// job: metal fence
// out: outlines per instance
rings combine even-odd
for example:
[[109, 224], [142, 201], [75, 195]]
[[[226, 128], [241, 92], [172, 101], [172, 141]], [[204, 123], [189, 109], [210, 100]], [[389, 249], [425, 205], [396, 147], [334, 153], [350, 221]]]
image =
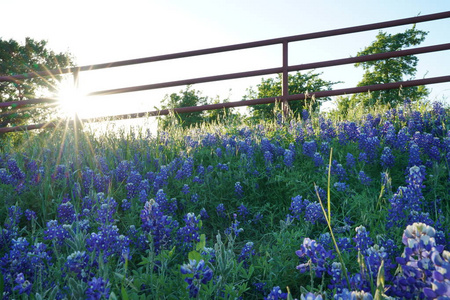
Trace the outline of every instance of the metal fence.
[[[450, 50], [450, 43], [377, 54], [324, 61], [295, 65], [288, 65], [289, 50], [288, 46], [290, 42], [294, 42], [341, 35], [430, 21], [446, 18], [450, 18], [450, 11], [440, 13], [351, 27], [265, 40], [205, 49], [121, 61], [62, 69], [48, 70], [19, 75], [0, 76], [0, 82], [10, 82], [21, 83], [31, 78], [60, 75], [73, 73], [75, 80], [80, 72], [111, 68], [183, 58], [275, 45], [282, 45], [282, 65], [278, 67], [226, 74], [143, 85], [92, 92], [86, 96], [110, 95], [163, 88], [234, 79], [274, 74], [282, 74], [282, 94], [277, 97], [265, 98], [189, 107], [142, 112], [111, 116], [115, 119], [132, 118], [167, 115], [172, 111], [176, 113], [183, 113], [272, 103], [276, 101], [286, 102], [297, 100], [303, 100], [309, 97], [325, 97], [366, 92], [440, 83], [445, 82], [450, 82], [450, 75], [423, 79], [341, 89], [325, 91], [321, 91], [290, 95], [288, 88], [288, 72], [297, 71], [386, 59], [391, 58], [446, 50]], [[47, 103], [56, 103], [59, 99], [29, 99], [29, 100], [5, 102], [0, 103], [0, 109], [13, 107], [18, 108], [25, 105]], [[0, 133], [55, 127], [60, 122], [48, 122], [50, 123], [0, 128]], [[96, 121], [96, 118], [80, 120], [84, 122]], [[74, 124], [75, 120], [69, 123]]]

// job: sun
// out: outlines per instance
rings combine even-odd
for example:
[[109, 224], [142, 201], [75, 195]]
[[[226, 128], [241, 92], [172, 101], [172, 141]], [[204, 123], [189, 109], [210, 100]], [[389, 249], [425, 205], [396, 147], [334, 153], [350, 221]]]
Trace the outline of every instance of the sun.
[[78, 116], [80, 118], [86, 117], [83, 115], [86, 110], [86, 105], [88, 101], [86, 95], [69, 80], [64, 80], [59, 84], [58, 89], [57, 97], [59, 101], [59, 105], [61, 117], [70, 119], [74, 119]]

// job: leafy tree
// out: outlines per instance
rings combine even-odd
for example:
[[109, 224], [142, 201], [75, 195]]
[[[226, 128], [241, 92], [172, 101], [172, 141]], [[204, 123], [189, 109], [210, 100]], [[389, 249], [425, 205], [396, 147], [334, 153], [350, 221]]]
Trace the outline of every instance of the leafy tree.
[[[206, 122], [218, 121], [224, 118], [225, 116], [231, 114], [230, 109], [228, 109], [195, 112], [181, 113], [159, 119], [159, 127], [164, 130], [174, 125], [174, 119], [176, 124], [180, 124], [184, 128], [188, 128]], [[185, 90], [183, 90], [178, 93], [173, 93], [169, 95], [166, 95], [162, 102], [162, 105], [160, 109], [171, 109], [185, 107], [198, 106], [210, 104], [208, 97], [202, 96], [200, 92], [192, 89], [189, 85]], [[227, 100], [221, 101], [217, 97], [212, 103], [228, 102]]]
[[[403, 57], [391, 58], [384, 60], [363, 62], [354, 64], [357, 67], [362, 67], [365, 72], [362, 79], [357, 86], [362, 86], [387, 83], [408, 80], [413, 78], [416, 73], [418, 58], [412, 55]], [[358, 52], [356, 56], [360, 56], [387, 52], [398, 51], [408, 47], [418, 45], [424, 41], [427, 32], [417, 30], [414, 25], [411, 29], [407, 29], [405, 32], [392, 35], [385, 32], [380, 31], [376, 37], [376, 41], [362, 51]], [[422, 85], [417, 87], [410, 87], [399, 90], [393, 90], [375, 91], [368, 93], [360, 94], [356, 94], [351, 97], [352, 104], [359, 103], [365, 106], [371, 105], [377, 102], [383, 104], [389, 103], [393, 105], [400, 103], [406, 98], [414, 100], [418, 100], [428, 95], [429, 91]]]
[[[318, 77], [322, 74], [314, 73], [311, 71], [304, 74], [298, 72], [293, 75], [291, 74], [288, 75], [288, 85], [290, 95], [294, 94], [309, 93], [326, 90], [331, 90], [332, 85], [336, 84], [337, 82], [326, 81]], [[282, 76], [280, 73], [277, 78], [262, 79], [261, 83], [257, 85], [257, 92], [250, 88], [244, 99], [256, 99], [274, 97], [278, 97], [282, 95]], [[250, 110], [253, 118], [258, 119], [274, 118], [274, 113], [275, 103], [250, 106]], [[316, 109], [321, 103], [308, 98], [308, 99], [297, 101], [288, 101], [289, 108], [295, 116], [298, 114], [304, 109]], [[324, 101], [331, 100], [328, 97], [319, 99], [317, 100]]]
[[[43, 71], [47, 69], [65, 68], [73, 65], [71, 56], [67, 53], [56, 53], [48, 49], [46, 41], [36, 41], [30, 38], [26, 38], [24, 46], [12, 39], [8, 41], [0, 39], [0, 76], [4, 76]], [[0, 82], [0, 102], [15, 101], [19, 101], [32, 98], [41, 97], [55, 91], [55, 86], [59, 79], [53, 76], [44, 78], [38, 77], [15, 82]], [[40, 121], [45, 117], [44, 112], [47, 111], [43, 106], [33, 105], [33, 107], [10, 109], [0, 109], [0, 127], [4, 127], [10, 124], [15, 125], [19, 125], [24, 124], [27, 120]]]

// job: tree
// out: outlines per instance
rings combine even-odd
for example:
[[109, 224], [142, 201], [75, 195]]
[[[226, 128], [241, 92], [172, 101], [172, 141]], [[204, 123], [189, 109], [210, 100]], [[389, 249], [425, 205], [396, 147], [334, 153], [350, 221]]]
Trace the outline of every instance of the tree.
[[[221, 110], [203, 111], [197, 112], [181, 113], [159, 119], [159, 127], [164, 130], [172, 126], [174, 118], [175, 117], [176, 123], [180, 124], [184, 128], [188, 128], [192, 126], [201, 124], [201, 123], [218, 121], [222, 119], [227, 115], [231, 114], [230, 109], [226, 108]], [[192, 89], [189, 85], [185, 90], [183, 90], [178, 93], [173, 93], [170, 95], [166, 95], [162, 102], [162, 105], [160, 109], [171, 109], [185, 107], [198, 106], [210, 104], [208, 97], [202, 96], [200, 92]], [[218, 97], [212, 102], [214, 103], [227, 102], [227, 100], [221, 101]]]
[[[384, 60], [356, 63], [354, 67], [362, 67], [365, 72], [362, 79], [357, 86], [362, 86], [387, 83], [407, 80], [411, 79], [415, 76], [418, 59], [415, 55], [405, 56], [406, 57], [391, 58]], [[380, 31], [376, 37], [376, 41], [362, 51], [358, 52], [357, 56], [367, 55], [386, 52], [398, 51], [408, 47], [418, 45], [424, 41], [427, 32], [416, 30], [414, 25], [411, 29], [407, 29], [405, 32], [392, 35], [384, 32]], [[360, 103], [365, 106], [371, 105], [377, 102], [383, 104], [389, 103], [394, 105], [403, 102], [404, 98], [409, 98], [413, 100], [420, 100], [430, 93], [423, 85], [418, 87], [410, 87], [399, 90], [393, 90], [375, 91], [368, 93], [352, 95], [351, 100], [352, 103]]]
[[[30, 38], [26, 38], [24, 46], [11, 39], [8, 41], [0, 39], [0, 76], [4, 76], [43, 71], [47, 69], [65, 68], [73, 65], [71, 56], [67, 53], [56, 53], [48, 49], [46, 41], [36, 41]], [[54, 76], [45, 78], [37, 77], [15, 82], [0, 82], [0, 102], [19, 101], [32, 98], [41, 97], [55, 91], [55, 88], [59, 78]], [[0, 109], [0, 127], [8, 126], [9, 124], [18, 125], [24, 124], [29, 119], [36, 121], [40, 120], [44, 117], [43, 113], [47, 110], [42, 106], [38, 106], [34, 105], [33, 108]]]
[[[298, 72], [293, 75], [291, 74], [288, 75], [288, 81], [289, 93], [292, 94], [310, 93], [325, 90], [331, 90], [332, 85], [336, 84], [337, 82], [326, 81], [318, 77], [322, 74], [313, 73], [311, 71], [304, 74]], [[250, 88], [244, 99], [256, 99], [274, 97], [278, 97], [282, 95], [282, 76], [280, 73], [277, 78], [262, 79], [261, 83], [257, 85], [257, 92]], [[250, 110], [253, 118], [258, 119], [274, 118], [274, 113], [275, 103], [250, 106]], [[310, 98], [299, 101], [292, 101], [288, 102], [289, 108], [293, 113], [294, 115], [298, 115], [304, 109], [315, 109], [321, 104], [318, 101], [312, 102]], [[327, 97], [328, 98], [321, 98], [320, 101], [326, 101], [331, 99]]]

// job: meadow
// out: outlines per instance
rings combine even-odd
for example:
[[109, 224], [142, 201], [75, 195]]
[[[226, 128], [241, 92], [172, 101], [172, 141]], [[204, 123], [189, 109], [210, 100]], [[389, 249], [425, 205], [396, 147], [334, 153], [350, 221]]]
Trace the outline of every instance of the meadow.
[[412, 103], [406, 101], [400, 106], [342, 120], [304, 111], [299, 118], [279, 118], [258, 123], [235, 119], [225, 119], [221, 123], [182, 130], [175, 126], [170, 130], [153, 134], [143, 126], [128, 130], [106, 132], [100, 136], [88, 131], [63, 130], [23, 133], [21, 143], [5, 137], [1, 140], [0, 165], [0, 291], [4, 299], [381, 299], [449, 299], [450, 295], [450, 133], [450, 111], [438, 103]]

